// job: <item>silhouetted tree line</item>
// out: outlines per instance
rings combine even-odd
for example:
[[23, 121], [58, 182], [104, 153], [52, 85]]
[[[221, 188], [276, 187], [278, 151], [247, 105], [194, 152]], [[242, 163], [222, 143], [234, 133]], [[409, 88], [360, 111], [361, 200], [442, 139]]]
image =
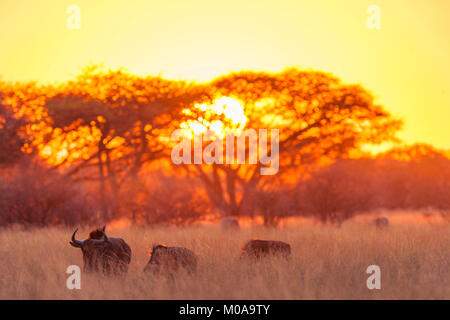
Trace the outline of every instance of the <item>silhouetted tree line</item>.
[[352, 217], [356, 214], [376, 209], [388, 209], [435, 210], [447, 216], [450, 208], [450, 158], [427, 145], [415, 145], [410, 147], [399, 149], [395, 149], [372, 158], [346, 159], [340, 159], [312, 173], [307, 179], [299, 181], [295, 189], [298, 210], [316, 217], [322, 221], [340, 224], [347, 219]]
[[[391, 151], [376, 157], [365, 157], [359, 150], [363, 144], [396, 141], [395, 134], [401, 126], [401, 121], [394, 119], [380, 106], [374, 103], [372, 95], [361, 86], [343, 84], [337, 77], [321, 72], [289, 69], [280, 73], [250, 72], [233, 73], [204, 84], [167, 80], [160, 77], [139, 77], [120, 70], [105, 72], [94, 66], [86, 68], [76, 79], [56, 86], [41, 86], [34, 83], [0, 83], [0, 224], [54, 225], [93, 224], [126, 217], [135, 223], [162, 223], [183, 224], [226, 216], [262, 216], [267, 225], [276, 225], [282, 218], [300, 215], [314, 216], [321, 221], [339, 224], [358, 213], [375, 208], [412, 208], [433, 207], [443, 211], [449, 208], [449, 158], [443, 153], [426, 146], [416, 146]], [[215, 120], [220, 120], [226, 128], [234, 125], [225, 115], [198, 108], [199, 104], [212, 104], [216, 97], [232, 97], [244, 103], [245, 128], [264, 129], [279, 129], [279, 173], [273, 176], [260, 175], [261, 164], [253, 165], [230, 164], [174, 165], [169, 159], [175, 142], [170, 140], [171, 133], [190, 121], [201, 121], [206, 128]]]

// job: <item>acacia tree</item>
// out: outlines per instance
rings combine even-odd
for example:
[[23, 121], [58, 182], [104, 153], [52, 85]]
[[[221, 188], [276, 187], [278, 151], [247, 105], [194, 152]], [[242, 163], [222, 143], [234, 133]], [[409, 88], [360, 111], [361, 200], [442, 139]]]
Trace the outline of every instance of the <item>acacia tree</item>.
[[309, 177], [298, 182], [295, 189], [297, 206], [297, 210], [306, 215], [312, 215], [323, 223], [330, 223], [340, 225], [346, 220], [352, 217], [358, 212], [362, 212], [376, 207], [376, 196], [374, 191], [376, 190], [376, 168], [372, 159], [339, 159], [332, 164], [319, 168], [310, 174]]
[[264, 176], [260, 174], [261, 164], [253, 165], [232, 164], [194, 165], [193, 170], [203, 182], [212, 203], [227, 214], [235, 216], [250, 213], [253, 207], [245, 204], [256, 193], [267, 189], [281, 178], [309, 164], [345, 156], [365, 143], [378, 143], [394, 139], [394, 133], [401, 127], [401, 122], [392, 118], [381, 106], [374, 103], [373, 96], [361, 86], [344, 84], [337, 77], [321, 72], [290, 69], [283, 72], [274, 74], [262, 72], [240, 72], [221, 77], [210, 83], [210, 95], [233, 97], [243, 102], [247, 119], [245, 128], [262, 129], [279, 129], [279, 170], [276, 176]]
[[2, 150], [2, 162], [12, 164], [25, 153], [28, 154], [37, 154], [43, 146], [46, 136], [51, 130], [48, 121], [48, 117], [45, 105], [46, 99], [54, 94], [54, 89], [50, 86], [39, 86], [35, 83], [31, 82], [25, 83], [10, 83], [0, 82], [0, 131]]
[[394, 148], [383, 154], [378, 155], [377, 160], [379, 166], [382, 173], [378, 175], [384, 189], [376, 193], [384, 196], [384, 207], [389, 208], [409, 208], [415, 210], [433, 207], [436, 210], [446, 213], [450, 208], [450, 199], [448, 195], [450, 190], [450, 159], [445, 153], [430, 146], [425, 144], [416, 144], [411, 146]]
[[[95, 67], [87, 70], [74, 81], [68, 83], [60, 89], [62, 93], [48, 100], [46, 104], [55, 129], [54, 139], [60, 147], [69, 148], [64, 158], [59, 161], [58, 166], [69, 163], [67, 175], [74, 176], [82, 180], [98, 180], [104, 215], [110, 217], [115, 214], [119, 206], [119, 196], [121, 185], [128, 179], [133, 178], [136, 186], [139, 171], [143, 165], [166, 156], [168, 152], [164, 138], [178, 125], [184, 115], [181, 111], [194, 100], [199, 100], [201, 92], [186, 82], [165, 80], [158, 77], [138, 77], [120, 71], [99, 72]], [[91, 170], [96, 167], [97, 173]]]
[[24, 126], [25, 122], [24, 119], [14, 117], [14, 113], [12, 111], [8, 106], [1, 103], [1, 94], [0, 97], [0, 144], [1, 148], [0, 153], [0, 166], [7, 166], [11, 165], [15, 163], [19, 160], [22, 155], [22, 148], [25, 143], [25, 138], [19, 134], [20, 129]]

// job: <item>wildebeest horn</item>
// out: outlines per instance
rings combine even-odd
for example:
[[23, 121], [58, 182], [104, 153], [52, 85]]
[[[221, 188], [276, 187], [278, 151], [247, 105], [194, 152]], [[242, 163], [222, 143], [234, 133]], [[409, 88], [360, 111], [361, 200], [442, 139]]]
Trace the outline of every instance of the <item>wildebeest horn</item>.
[[103, 233], [104, 238], [104, 242], [108, 242], [109, 240], [105, 232], [105, 227], [107, 226], [104, 226], [102, 231]]
[[83, 242], [84, 241], [77, 240], [75, 237], [75, 235], [78, 230], [78, 227], [74, 232], [71, 239], [72, 241], [70, 243], [72, 246], [80, 248]]
[[105, 233], [106, 225], [104, 225], [102, 229], [102, 232]]

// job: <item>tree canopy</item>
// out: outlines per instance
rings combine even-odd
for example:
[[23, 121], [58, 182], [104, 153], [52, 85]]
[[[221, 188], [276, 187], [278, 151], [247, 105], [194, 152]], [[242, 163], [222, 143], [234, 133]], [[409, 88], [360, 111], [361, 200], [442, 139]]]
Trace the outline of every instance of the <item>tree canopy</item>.
[[[135, 76], [120, 69], [105, 71], [95, 66], [89, 66], [74, 80], [51, 86], [41, 86], [34, 83], [0, 83], [0, 142], [2, 146], [0, 160], [3, 165], [13, 165], [22, 155], [29, 155], [44, 165], [51, 176], [90, 186], [88, 202], [94, 204], [94, 210], [107, 220], [123, 216], [143, 217], [144, 221], [162, 221], [164, 212], [178, 222], [187, 216], [191, 221], [195, 216], [208, 214], [240, 216], [263, 215], [268, 222], [296, 211], [314, 212], [323, 221], [334, 220], [338, 221], [363, 208], [361, 204], [369, 201], [361, 188], [361, 198], [341, 197], [339, 190], [343, 188], [356, 188], [366, 176], [361, 173], [361, 180], [351, 178], [344, 159], [349, 159], [365, 145], [399, 140], [395, 137], [402, 124], [377, 103], [371, 93], [360, 85], [343, 83], [338, 77], [324, 72], [290, 69], [277, 73], [246, 71], [228, 74], [206, 83], [199, 83], [165, 79], [159, 76]], [[227, 130], [241, 136], [247, 129], [262, 130], [278, 129], [278, 169], [275, 175], [261, 175], [262, 163], [244, 164], [222, 162], [174, 165], [171, 160], [171, 152], [176, 142], [171, 139], [172, 132], [181, 128], [200, 134], [209, 129], [215, 130], [218, 140]], [[391, 150], [387, 158], [405, 157], [416, 158], [422, 153], [428, 156], [433, 154], [432, 150], [417, 146], [406, 156], [404, 150]], [[305, 194], [310, 194], [301, 206], [287, 204], [291, 198], [305, 199]], [[248, 161], [251, 149], [249, 140], [244, 147]], [[344, 184], [329, 185], [332, 179], [345, 180]], [[267, 146], [268, 155], [274, 152], [270, 142]], [[318, 169], [334, 163], [326, 169]], [[150, 178], [153, 171], [158, 173]], [[296, 196], [300, 189], [302, 195]]]

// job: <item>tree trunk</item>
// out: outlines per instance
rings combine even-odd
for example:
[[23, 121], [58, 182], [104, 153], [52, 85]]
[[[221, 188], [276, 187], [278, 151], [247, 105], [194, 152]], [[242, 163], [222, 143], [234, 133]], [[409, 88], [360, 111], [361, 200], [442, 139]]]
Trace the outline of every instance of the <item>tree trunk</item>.
[[236, 192], [236, 181], [235, 172], [230, 170], [231, 171], [226, 171], [226, 184], [228, 199], [228, 208], [227, 215], [230, 216], [239, 216], [239, 208], [237, 203]]
[[111, 193], [110, 200], [110, 211], [112, 212], [109, 212], [108, 218], [112, 218], [116, 217], [118, 209], [119, 204], [120, 188], [119, 184], [117, 182], [116, 175], [114, 170], [112, 167], [111, 158], [110, 160], [109, 150], [106, 150], [106, 166], [108, 175], [108, 179], [110, 184]]
[[104, 166], [102, 158], [102, 153], [104, 148], [103, 141], [102, 143], [103, 138], [101, 136], [101, 138], [98, 145], [98, 153], [97, 151], [98, 157], [98, 164], [100, 180], [99, 181], [99, 190], [101, 201], [101, 205], [102, 215], [105, 219], [108, 215], [108, 208], [106, 196], [105, 183], [105, 179]]

